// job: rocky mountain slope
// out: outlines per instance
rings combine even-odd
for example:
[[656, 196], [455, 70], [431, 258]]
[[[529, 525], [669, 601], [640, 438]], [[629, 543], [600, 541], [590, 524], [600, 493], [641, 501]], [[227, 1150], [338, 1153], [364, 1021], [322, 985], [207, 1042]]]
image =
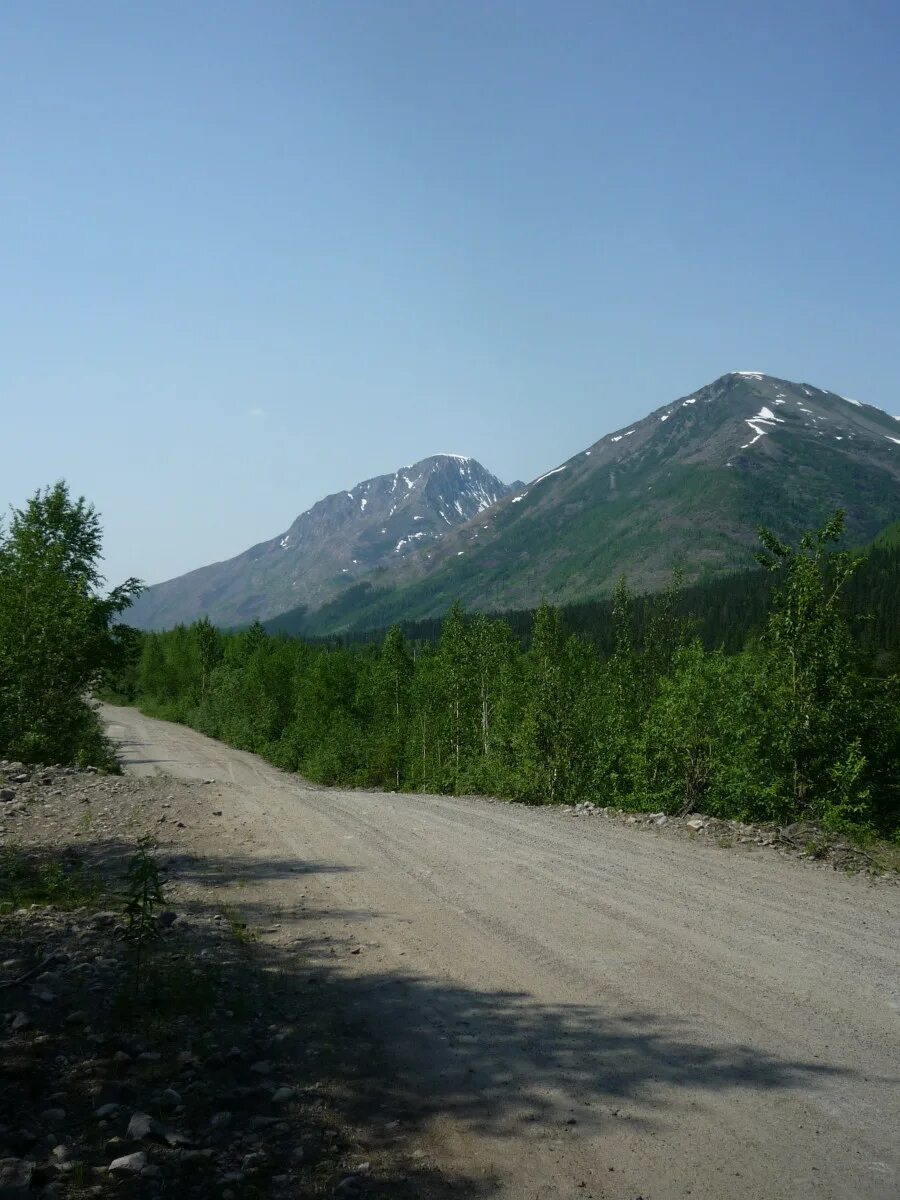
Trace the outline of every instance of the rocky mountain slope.
[[690, 581], [716, 576], [750, 564], [758, 526], [763, 523], [789, 539], [822, 522], [837, 506], [847, 509], [848, 543], [866, 543], [900, 514], [900, 421], [878, 409], [813, 386], [744, 371], [731, 373], [615, 432], [519, 489], [473, 521], [448, 534], [427, 556], [411, 555], [377, 578], [367, 579], [313, 614], [284, 614], [278, 625], [313, 632], [381, 626], [395, 619], [439, 615], [457, 598], [473, 608], [496, 609], [531, 606], [543, 598], [559, 602], [607, 593], [623, 571], [636, 588], [649, 589], [663, 584], [678, 566]]
[[128, 613], [129, 624], [146, 629], [165, 628], [206, 615], [218, 625], [233, 625], [269, 617], [290, 608], [317, 609], [351, 583], [415, 552], [425, 560], [445, 533], [486, 511], [511, 490], [474, 459], [443, 453], [327, 497], [299, 516], [285, 532], [225, 562], [212, 564], [148, 589]]

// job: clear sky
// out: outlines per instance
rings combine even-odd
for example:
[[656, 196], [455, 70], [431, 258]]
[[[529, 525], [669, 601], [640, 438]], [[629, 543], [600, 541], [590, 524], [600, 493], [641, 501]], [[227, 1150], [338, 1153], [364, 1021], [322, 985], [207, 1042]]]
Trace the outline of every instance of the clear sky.
[[0, 16], [0, 504], [20, 503], [40, 485], [64, 477], [103, 511], [110, 582], [133, 573], [152, 583], [274, 536], [320, 496], [438, 451], [469, 453], [505, 479], [532, 477], [633, 418], [732, 369], [759, 370], [820, 385], [900, 413], [900, 13], [896, 0], [598, 1], [363, 0], [121, 3], [6, 0]]

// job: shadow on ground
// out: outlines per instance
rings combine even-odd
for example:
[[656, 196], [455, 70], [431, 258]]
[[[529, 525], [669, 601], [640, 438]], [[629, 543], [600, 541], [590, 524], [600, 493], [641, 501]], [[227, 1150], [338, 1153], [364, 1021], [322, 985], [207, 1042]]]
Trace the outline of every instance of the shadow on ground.
[[[579, 1130], [595, 1132], [611, 1120], [627, 1121], [640, 1130], [658, 1130], [675, 1119], [678, 1108], [732, 1090], [777, 1092], [810, 1087], [845, 1072], [828, 1064], [778, 1058], [741, 1043], [711, 1043], [690, 1019], [676, 1020], [651, 1011], [611, 1012], [598, 1005], [546, 1005], [525, 992], [479, 991], [409, 972], [359, 972], [352, 939], [303, 937], [302, 923], [326, 915], [310, 907], [289, 914], [301, 924], [301, 935], [287, 948], [260, 941], [255, 951], [280, 988], [291, 994], [315, 995], [318, 1005], [338, 1016], [346, 1037], [378, 1052], [378, 1072], [357, 1068], [346, 1082], [348, 1103], [387, 1111], [420, 1128], [436, 1117], [449, 1116], [477, 1131], [518, 1137], [547, 1123], [565, 1125], [577, 1109]], [[171, 860], [173, 873], [196, 883], [228, 876], [259, 882], [291, 873], [342, 871], [344, 867], [279, 860], [217, 860], [214, 872], [208, 860], [185, 856]], [[243, 900], [238, 892], [232, 902], [248, 926], [265, 929], [284, 920], [285, 912], [258, 900], [251, 892]], [[372, 919], [372, 912], [327, 913], [328, 917]]]
[[[478, 991], [409, 972], [359, 971], [360, 958], [349, 959], [352, 943], [303, 935], [303, 923], [326, 915], [310, 907], [290, 910], [300, 932], [288, 946], [257, 939], [250, 950], [266, 981], [272, 1012], [301, 1023], [310, 1042], [299, 1086], [321, 1086], [326, 1079], [349, 1122], [390, 1140], [396, 1127], [406, 1134], [426, 1128], [436, 1117], [448, 1117], [471, 1129], [501, 1137], [524, 1137], [552, 1126], [601, 1135], [611, 1121], [628, 1121], [636, 1131], [658, 1131], [677, 1120], [681, 1105], [711, 1102], [721, 1093], [743, 1090], [773, 1092], [812, 1088], [844, 1072], [820, 1062], [781, 1059], [740, 1043], [710, 1043], [689, 1019], [677, 1020], [649, 1011], [611, 1013], [599, 1005], [546, 1005], [524, 992]], [[165, 861], [171, 878], [194, 885], [194, 899], [182, 908], [188, 923], [223, 912], [222, 899], [203, 892], [245, 878], [250, 890], [245, 900], [233, 886], [228, 893], [244, 928], [280, 925], [286, 914], [254, 897], [251, 886], [290, 874], [338, 872], [342, 867], [283, 860], [175, 854]], [[77, 852], [88, 870], [120, 871], [133, 848], [121, 841], [80, 845]], [[490, 1180], [440, 1177], [422, 1172], [420, 1195], [490, 1195], [495, 1186]]]

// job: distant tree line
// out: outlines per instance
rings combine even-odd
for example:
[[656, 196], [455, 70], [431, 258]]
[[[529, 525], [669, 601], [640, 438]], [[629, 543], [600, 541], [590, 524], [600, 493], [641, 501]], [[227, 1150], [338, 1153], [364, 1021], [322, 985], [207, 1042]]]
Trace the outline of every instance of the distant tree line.
[[[879, 540], [866, 553], [861, 553], [858, 567], [846, 581], [840, 599], [854, 639], [884, 673], [900, 668], [900, 525], [896, 523], [897, 537], [888, 541]], [[677, 613], [690, 620], [692, 630], [706, 648], [737, 651], [763, 632], [768, 618], [771, 595], [771, 576], [758, 567], [695, 583], [677, 590]], [[612, 597], [567, 603], [558, 606], [564, 632], [582, 635], [607, 656], [615, 644]], [[345, 646], [383, 642], [387, 629], [352, 629], [341, 634], [318, 635], [303, 628], [314, 619], [299, 609], [262, 623], [267, 632], [304, 636], [312, 641]], [[398, 622], [398, 626], [411, 642], [436, 644], [440, 639], [444, 616]], [[537, 609], [499, 611], [495, 614], [506, 621], [523, 647], [529, 645]], [[657, 603], [654, 593], [635, 595], [631, 607], [635, 638], [640, 642]]]
[[451, 609], [431, 640], [413, 640], [394, 627], [376, 644], [327, 644], [268, 634], [259, 623], [242, 632], [222, 633], [205, 620], [164, 633], [134, 635], [133, 665], [116, 676], [115, 687], [148, 711], [184, 723], [322, 783], [450, 793], [484, 792], [537, 804], [591, 800], [635, 810], [685, 812], [696, 809], [723, 817], [782, 822], [811, 817], [833, 830], [900, 835], [900, 680], [888, 661], [877, 664], [871, 641], [855, 635], [847, 604], [864, 562], [861, 555], [835, 551], [844, 524], [839, 513], [793, 548], [763, 530], [758, 600], [734, 620], [754, 627], [739, 645], [723, 631], [717, 644], [700, 636], [677, 581], [664, 593], [637, 603], [622, 579], [605, 613], [602, 638], [572, 631], [573, 615], [543, 606], [523, 623]]

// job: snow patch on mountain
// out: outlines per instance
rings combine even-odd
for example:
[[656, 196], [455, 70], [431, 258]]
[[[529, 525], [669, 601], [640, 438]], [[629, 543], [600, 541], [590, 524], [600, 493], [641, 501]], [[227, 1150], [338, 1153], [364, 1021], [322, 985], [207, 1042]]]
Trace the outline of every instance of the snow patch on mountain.
[[533, 481], [531, 487], [535, 486], [544, 480], [566, 469], [566, 465], [564, 464], [542, 475]]

